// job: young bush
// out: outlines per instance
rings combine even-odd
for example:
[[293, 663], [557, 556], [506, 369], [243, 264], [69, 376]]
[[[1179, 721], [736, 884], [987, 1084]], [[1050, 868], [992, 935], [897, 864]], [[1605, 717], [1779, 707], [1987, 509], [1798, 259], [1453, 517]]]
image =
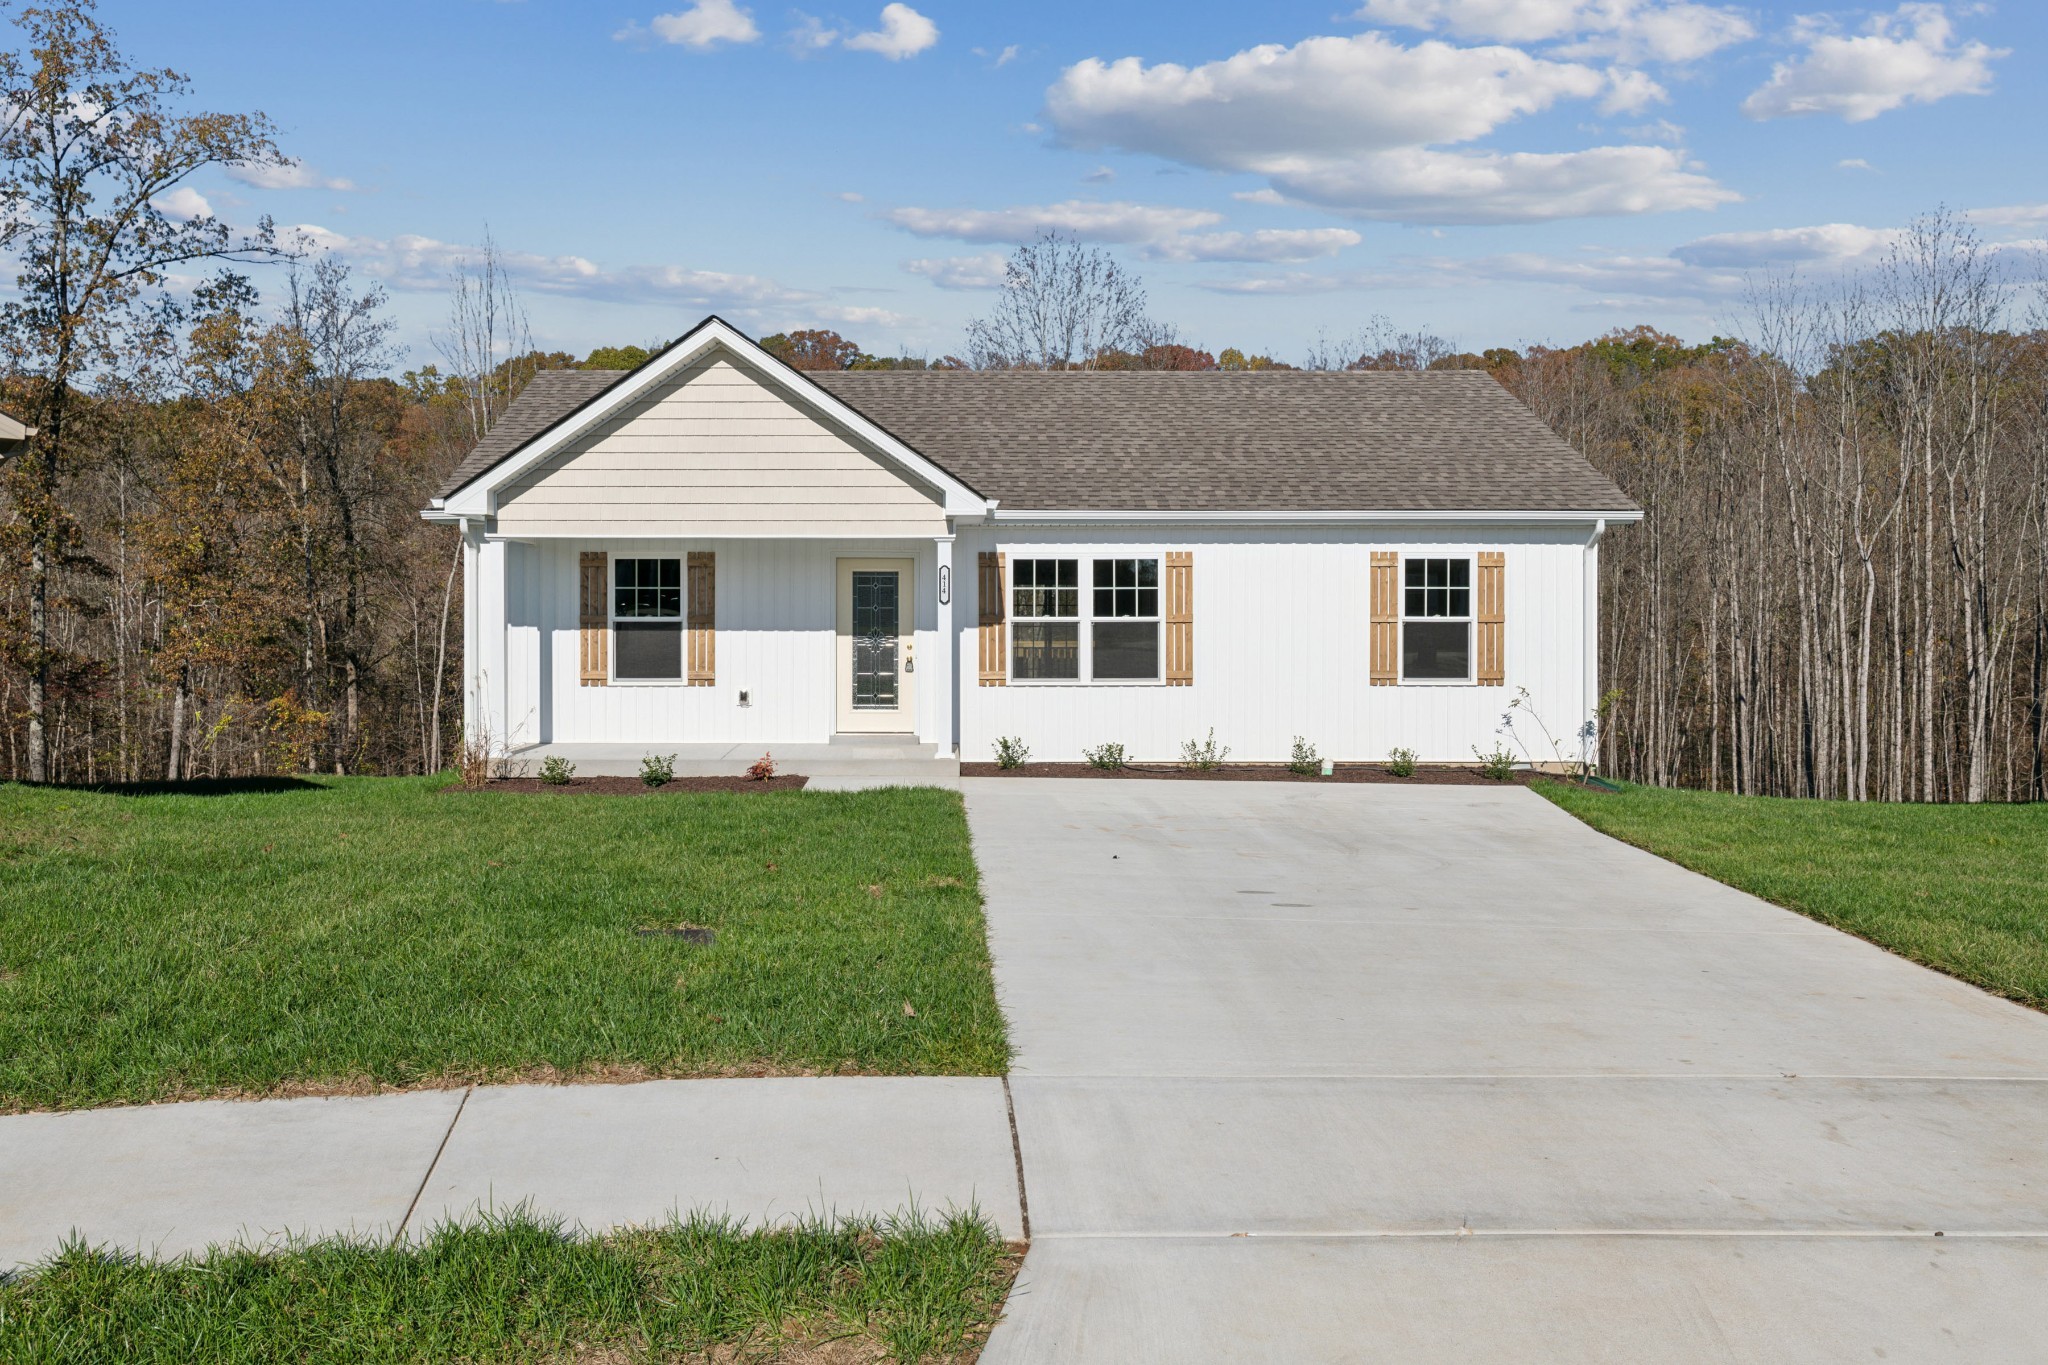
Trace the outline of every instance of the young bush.
[[995, 760], [1000, 769], [1014, 769], [1023, 766], [1028, 759], [1030, 751], [1027, 745], [1019, 737], [1003, 736], [995, 740]]
[[1181, 765], [1184, 769], [1196, 771], [1211, 771], [1221, 768], [1230, 751], [1228, 746], [1218, 746], [1216, 742], [1212, 726], [1204, 743], [1191, 739], [1184, 742]]
[[568, 785], [573, 778], [576, 770], [574, 765], [559, 755], [550, 755], [543, 761], [537, 774], [539, 781], [548, 785], [563, 786]]
[[1106, 743], [1096, 748], [1083, 750], [1084, 756], [1089, 766], [1099, 770], [1110, 771], [1120, 770], [1128, 766], [1125, 747], [1119, 743]]
[[640, 774], [641, 781], [649, 787], [657, 788], [674, 780], [675, 754], [666, 756], [648, 755], [643, 758]]
[[1517, 756], [1504, 745], [1498, 743], [1492, 752], [1483, 752], [1474, 745], [1473, 751], [1479, 763], [1482, 774], [1491, 780], [1508, 781], [1513, 778], [1517, 763]]
[[1396, 747], [1389, 751], [1387, 770], [1393, 777], [1406, 778], [1413, 776], [1417, 767], [1417, 754], [1412, 748]]
[[763, 756], [751, 765], [745, 775], [750, 781], [769, 781], [777, 775], [777, 768], [770, 752], [764, 752]]
[[1321, 761], [1316, 747], [1300, 735], [1293, 737], [1291, 756], [1286, 766], [1288, 770], [1298, 775], [1311, 776], [1320, 774]]

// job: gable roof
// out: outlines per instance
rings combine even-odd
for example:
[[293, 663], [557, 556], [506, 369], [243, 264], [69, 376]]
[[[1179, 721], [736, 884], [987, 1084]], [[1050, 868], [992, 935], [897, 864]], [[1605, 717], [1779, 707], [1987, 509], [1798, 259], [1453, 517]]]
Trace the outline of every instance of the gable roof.
[[[1637, 504], [1485, 372], [1475, 371], [1378, 372], [828, 371], [802, 377], [1007, 513], [1026, 510], [1184, 512], [1576, 512], [1632, 514]], [[444, 485], [443, 498], [477, 480], [637, 372], [544, 371], [534, 379]]]

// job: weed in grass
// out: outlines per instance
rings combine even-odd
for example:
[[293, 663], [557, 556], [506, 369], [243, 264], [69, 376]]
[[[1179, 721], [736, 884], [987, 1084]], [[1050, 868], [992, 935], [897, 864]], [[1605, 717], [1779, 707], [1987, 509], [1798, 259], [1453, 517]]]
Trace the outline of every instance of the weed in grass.
[[[354, 1092], [475, 1080], [784, 1073], [999, 1074], [1009, 1055], [990, 975], [980, 898], [959, 795], [928, 788], [845, 793], [682, 794], [658, 801], [593, 794], [568, 803], [526, 795], [444, 796], [436, 779], [325, 778], [275, 790], [137, 797], [0, 784], [0, 830], [23, 832], [0, 871], [6, 886], [0, 969], [22, 972], [0, 1008], [0, 1112], [236, 1094]], [[636, 926], [684, 921], [717, 925], [714, 946], [634, 935]], [[906, 996], [918, 1000], [919, 1025], [907, 1029], [894, 1010]]]
[[1547, 780], [1535, 785], [1539, 793], [1604, 833], [2021, 1003], [2048, 1010], [2048, 900], [2041, 869], [2048, 866], [2048, 805], [1901, 805], [1756, 797], [1622, 785], [1618, 793]]
[[0, 1283], [0, 1362], [241, 1360], [333, 1365], [371, 1360], [423, 1365], [465, 1359], [536, 1365], [567, 1360], [700, 1358], [718, 1346], [765, 1354], [821, 1337], [849, 1338], [905, 1363], [972, 1352], [987, 1336], [1015, 1270], [1016, 1254], [974, 1213], [749, 1230], [730, 1220], [702, 1217], [657, 1228], [581, 1238], [522, 1209], [436, 1230], [414, 1248], [340, 1239], [303, 1243], [271, 1256], [229, 1249], [196, 1261], [151, 1262], [72, 1245], [27, 1274]]

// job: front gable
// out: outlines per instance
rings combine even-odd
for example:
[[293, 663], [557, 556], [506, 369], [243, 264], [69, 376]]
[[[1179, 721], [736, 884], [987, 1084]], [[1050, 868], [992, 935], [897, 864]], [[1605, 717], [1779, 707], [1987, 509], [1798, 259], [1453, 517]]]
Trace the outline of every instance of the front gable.
[[969, 487], [714, 317], [611, 386], [470, 477], [429, 513], [436, 518], [494, 517], [496, 534], [514, 538], [613, 536], [682, 537], [895, 536], [945, 534], [948, 516], [985, 514], [989, 504]]

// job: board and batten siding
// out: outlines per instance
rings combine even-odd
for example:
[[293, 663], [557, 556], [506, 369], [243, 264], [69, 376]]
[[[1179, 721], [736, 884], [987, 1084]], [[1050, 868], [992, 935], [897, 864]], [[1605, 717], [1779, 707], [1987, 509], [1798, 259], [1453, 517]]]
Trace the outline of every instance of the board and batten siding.
[[[759, 744], [826, 743], [835, 728], [836, 559], [901, 558], [915, 561], [917, 582], [915, 657], [937, 657], [936, 555], [932, 542], [609, 538], [511, 543], [507, 547], [507, 728], [512, 748], [538, 743]], [[610, 557], [687, 558], [692, 550], [715, 553], [716, 673], [714, 683], [614, 681], [603, 687], [580, 686], [578, 581], [581, 553], [601, 549]], [[937, 687], [919, 685], [913, 701], [919, 735], [935, 736], [950, 719]], [[940, 677], [940, 669], [919, 670], [919, 682]], [[740, 692], [748, 692], [750, 705], [739, 706]]]
[[499, 491], [496, 530], [504, 536], [777, 537], [917, 536], [945, 533], [945, 520], [938, 490], [924, 487], [721, 354], [697, 364], [619, 411]]
[[[1083, 749], [1118, 741], [1139, 761], [1177, 760], [1184, 741], [1205, 739], [1211, 727], [1234, 761], [1284, 761], [1297, 734], [1336, 760], [1379, 761], [1395, 746], [1414, 749], [1423, 762], [1473, 762], [1473, 748], [1492, 749], [1507, 704], [1526, 686], [1530, 702], [1572, 759], [1588, 693], [1583, 642], [1587, 528], [1552, 529], [1491, 527], [1318, 530], [1124, 527], [1093, 530], [1007, 526], [962, 528], [955, 563], [975, 564], [977, 551], [1000, 548], [1008, 558], [1193, 553], [1193, 685], [1060, 683], [975, 687], [978, 586], [974, 573], [958, 575], [963, 599], [954, 610], [961, 651], [961, 757], [989, 762], [998, 736], [1020, 737], [1039, 761], [1078, 761]], [[1371, 683], [1371, 558], [1374, 551], [1414, 555], [1505, 554], [1505, 685]], [[1522, 722], [1532, 746], [1541, 744], [1528, 720]]]

